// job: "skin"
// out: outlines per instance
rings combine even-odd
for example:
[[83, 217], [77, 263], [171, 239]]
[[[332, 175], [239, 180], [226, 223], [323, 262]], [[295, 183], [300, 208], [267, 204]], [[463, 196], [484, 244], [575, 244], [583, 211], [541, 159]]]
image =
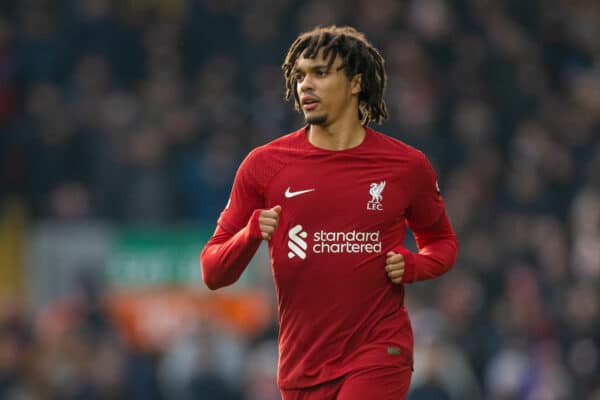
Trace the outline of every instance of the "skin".
[[309, 59], [302, 56], [296, 62], [295, 75], [297, 83], [296, 89], [301, 101], [305, 98], [314, 98], [318, 99], [317, 107], [309, 110], [302, 104], [305, 118], [310, 127], [308, 134], [308, 141], [317, 147], [332, 150], [343, 150], [359, 145], [365, 137], [365, 130], [358, 117], [358, 99], [361, 89], [361, 74], [355, 75], [352, 79], [348, 78], [344, 70], [340, 69], [343, 61], [337, 56], [328, 72], [327, 68], [327, 60], [322, 57], [322, 51], [313, 59]]
[[[343, 69], [339, 69], [343, 62], [338, 56], [328, 71], [326, 67], [328, 60], [323, 58], [322, 51], [313, 59], [309, 59], [302, 56], [298, 58], [295, 71], [295, 76], [297, 83], [296, 88], [301, 100], [309, 99], [318, 102], [316, 106], [306, 106], [302, 104], [303, 113], [309, 126], [308, 139], [311, 144], [317, 147], [329, 150], [345, 150], [359, 145], [365, 137], [365, 130], [358, 117], [358, 99], [361, 89], [361, 81], [362, 77], [359, 73], [350, 79]], [[277, 227], [282, 207], [278, 205], [270, 209], [260, 211], [259, 218], [259, 226], [263, 240], [270, 240]], [[391, 251], [386, 254], [386, 262], [385, 269], [389, 279], [395, 284], [401, 284], [404, 268], [404, 259], [402, 255]]]

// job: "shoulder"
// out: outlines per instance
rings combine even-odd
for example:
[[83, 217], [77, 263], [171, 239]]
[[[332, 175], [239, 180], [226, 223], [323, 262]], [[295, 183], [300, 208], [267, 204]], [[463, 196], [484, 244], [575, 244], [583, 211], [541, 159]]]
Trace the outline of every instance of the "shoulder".
[[427, 156], [420, 150], [406, 143], [401, 140], [384, 133], [371, 129], [375, 142], [377, 147], [391, 154], [408, 160], [416, 165], [420, 165], [424, 162], [428, 162]]
[[286, 134], [263, 145], [257, 147], [250, 151], [241, 164], [238, 170], [238, 174], [252, 180], [261, 186], [266, 186], [272, 177], [280, 171], [296, 157], [301, 156], [303, 147], [301, 138], [302, 129], [294, 132]]
[[396, 165], [403, 166], [397, 171], [403, 171], [403, 173], [408, 175], [408, 179], [414, 182], [418, 182], [436, 180], [436, 174], [430, 161], [424, 152], [398, 139], [377, 131], [372, 131], [375, 145], [378, 150], [378, 154], [383, 159], [388, 160]]
[[304, 128], [285, 134], [265, 144], [256, 147], [248, 153], [245, 161], [252, 162], [262, 162], [275, 159], [280, 159], [290, 155], [291, 154], [299, 153], [301, 148], [303, 147], [302, 135], [304, 131]]

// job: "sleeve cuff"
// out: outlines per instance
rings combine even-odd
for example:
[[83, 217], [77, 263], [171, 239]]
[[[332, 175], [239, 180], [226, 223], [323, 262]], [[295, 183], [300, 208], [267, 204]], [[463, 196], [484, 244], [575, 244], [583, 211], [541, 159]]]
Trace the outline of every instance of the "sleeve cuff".
[[405, 264], [404, 268], [404, 272], [402, 278], [402, 283], [413, 283], [416, 279], [416, 267], [415, 263], [414, 254], [404, 247], [402, 246], [398, 246], [392, 249], [395, 252], [403, 255]]
[[259, 215], [261, 210], [259, 209], [255, 209], [249, 220], [248, 229], [249, 227], [249, 234], [252, 239], [258, 239], [262, 240], [262, 234], [260, 230], [259, 221]]

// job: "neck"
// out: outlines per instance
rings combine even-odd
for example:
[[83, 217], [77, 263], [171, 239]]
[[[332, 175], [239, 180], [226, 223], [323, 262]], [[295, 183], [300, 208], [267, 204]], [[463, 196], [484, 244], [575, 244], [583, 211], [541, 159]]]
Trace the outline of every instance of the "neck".
[[365, 127], [361, 124], [359, 120], [343, 123], [342, 121], [325, 126], [317, 125], [310, 125], [307, 135], [310, 143], [316, 147], [328, 150], [346, 150], [358, 146], [363, 140], [366, 134]]

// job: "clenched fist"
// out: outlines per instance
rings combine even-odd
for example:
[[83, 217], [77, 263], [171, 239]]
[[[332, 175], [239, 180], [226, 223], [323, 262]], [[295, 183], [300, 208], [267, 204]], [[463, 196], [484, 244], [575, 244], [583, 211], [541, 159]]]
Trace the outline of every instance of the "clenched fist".
[[402, 277], [404, 273], [404, 266], [405, 268], [404, 258], [402, 254], [396, 253], [391, 251], [386, 254], [387, 256], [385, 269], [390, 280], [395, 284], [400, 284], [402, 281]]
[[282, 209], [281, 206], [277, 205], [270, 209], [260, 211], [258, 220], [259, 222], [259, 226], [262, 237], [265, 240], [270, 240], [277, 227], [279, 219], [279, 215]]

